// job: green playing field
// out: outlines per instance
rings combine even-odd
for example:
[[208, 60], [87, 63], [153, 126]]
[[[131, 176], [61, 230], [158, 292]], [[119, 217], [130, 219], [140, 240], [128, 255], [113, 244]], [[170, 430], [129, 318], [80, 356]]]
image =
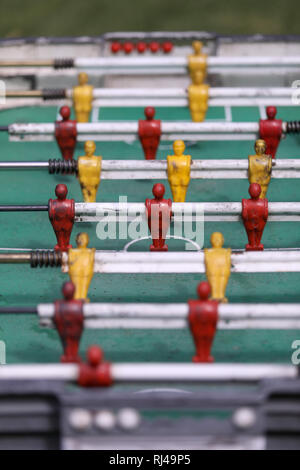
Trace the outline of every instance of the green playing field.
[[[188, 330], [164, 330], [88, 330], [84, 332], [81, 348], [82, 354], [89, 344], [98, 344], [102, 346], [108, 359], [115, 361], [189, 361], [193, 353], [193, 344]], [[91, 302], [185, 302], [194, 296], [197, 283], [204, 279], [204, 275], [105, 275], [95, 274], [88, 294]], [[221, 331], [217, 333], [213, 350], [217, 362], [290, 362], [291, 352], [292, 341], [300, 338], [300, 332], [290, 331]], [[40, 362], [57, 362], [61, 353], [61, 348], [56, 331], [41, 328], [35, 315], [2, 315], [0, 319], [0, 339], [6, 342], [8, 363]], [[67, 276], [57, 268], [32, 269], [27, 265], [1, 265], [0, 305], [32, 305], [54, 301], [61, 296], [60, 289]], [[56, 183], [67, 183], [70, 195], [79, 203], [82, 199], [79, 185], [74, 176], [50, 175], [45, 170], [35, 171], [0, 171], [1, 204], [28, 203], [45, 204], [53, 195]], [[300, 274], [272, 273], [268, 274], [233, 274], [229, 281], [227, 293], [230, 302], [300, 302]], [[0, 247], [35, 248], [54, 248], [55, 238], [46, 213], [1, 213], [1, 238]], [[239, 201], [244, 197], [248, 197], [248, 182], [244, 180], [191, 180], [186, 201]], [[55, 142], [22, 142], [10, 143], [5, 132], [0, 135], [1, 160], [45, 160], [61, 157]], [[253, 153], [253, 141], [230, 141], [187, 143], [186, 153], [191, 154], [194, 159], [223, 158], [242, 159]], [[120, 195], [126, 195], [130, 202], [141, 202], [150, 197], [154, 181], [105, 181], [100, 184], [97, 201], [117, 201]], [[298, 223], [268, 223], [262, 238], [266, 248], [285, 248], [300, 247], [300, 236]], [[0, 112], [0, 125], [16, 122], [54, 122], [58, 109], [51, 107], [13, 109]], [[218, 223], [205, 223], [205, 246], [209, 246], [210, 233], [217, 230], [223, 232], [226, 246], [243, 249], [247, 237], [241, 223]], [[138, 141], [131, 144], [123, 142], [98, 142], [97, 151], [104, 159], [142, 159], [143, 155]], [[270, 185], [268, 195], [269, 201], [300, 201], [299, 180], [284, 180], [274, 179]], [[96, 235], [96, 224], [82, 223], [76, 225], [72, 237], [72, 244], [78, 231], [87, 231], [90, 237], [90, 245], [100, 249], [122, 249], [127, 240], [99, 240]], [[143, 110], [136, 108], [112, 108], [100, 110], [97, 120], [137, 120], [143, 116]], [[277, 158], [295, 158], [299, 157], [300, 139], [295, 136], [288, 136], [280, 145]], [[157, 118], [168, 120], [189, 120], [188, 110], [183, 108], [157, 108]], [[237, 121], [258, 121], [260, 111], [256, 108], [232, 108], [232, 120]], [[298, 108], [279, 108], [278, 115], [283, 120], [299, 119]], [[225, 113], [222, 108], [209, 109], [207, 119], [225, 120]], [[172, 151], [170, 143], [162, 142], [158, 154], [158, 159], [164, 159]], [[169, 250], [184, 250], [184, 242], [169, 240]], [[147, 249], [149, 241], [135, 245], [133, 249]], [[75, 158], [83, 153], [83, 143], [78, 143]], [[172, 196], [166, 179], [166, 197]]]

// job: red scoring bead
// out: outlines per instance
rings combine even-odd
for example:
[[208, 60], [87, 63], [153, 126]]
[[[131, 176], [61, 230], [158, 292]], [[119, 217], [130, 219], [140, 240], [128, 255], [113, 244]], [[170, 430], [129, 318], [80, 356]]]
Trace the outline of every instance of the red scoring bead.
[[138, 42], [136, 46], [137, 52], [141, 54], [145, 52], [147, 48], [147, 44], [144, 42]]
[[193, 358], [193, 362], [200, 362], [209, 363], [214, 361], [213, 357], [211, 355], [211, 350], [216, 331], [218, 319], [218, 302], [214, 300], [209, 300], [211, 289], [209, 283], [205, 281], [200, 283], [197, 288], [199, 300], [189, 300], [188, 304], [189, 306], [189, 317], [188, 315], [190, 329], [193, 337], [196, 349], [196, 354]]
[[166, 53], [170, 53], [172, 51], [173, 47], [173, 46], [172, 42], [168, 41], [167, 41], [163, 43], [161, 47], [165, 54]]
[[134, 44], [131, 42], [125, 42], [123, 45], [123, 49], [126, 54], [131, 54], [134, 49]]
[[149, 48], [152, 53], [156, 53], [158, 52], [160, 48], [160, 44], [157, 42], [154, 41], [150, 43], [148, 47], [149, 47]]
[[121, 44], [118, 42], [112, 42], [110, 48], [111, 48], [111, 52], [114, 54], [118, 53], [121, 49]]

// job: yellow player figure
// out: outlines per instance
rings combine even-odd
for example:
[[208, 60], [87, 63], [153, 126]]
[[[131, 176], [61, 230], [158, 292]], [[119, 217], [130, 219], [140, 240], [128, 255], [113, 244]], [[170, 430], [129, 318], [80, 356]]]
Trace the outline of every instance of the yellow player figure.
[[194, 78], [194, 83], [188, 87], [188, 95], [189, 107], [192, 121], [196, 122], [200, 122], [204, 121], [208, 107], [209, 91], [209, 85], [203, 84], [203, 80], [202, 77], [203, 75], [201, 71], [196, 71]]
[[95, 141], [86, 141], [84, 147], [85, 155], [78, 158], [78, 178], [81, 186], [83, 197], [85, 202], [95, 202], [98, 188], [100, 181], [101, 175], [102, 157], [94, 155], [96, 148]]
[[184, 155], [185, 145], [182, 140], [176, 140], [173, 144], [174, 155], [167, 156], [167, 165], [168, 179], [171, 189], [174, 202], [185, 202], [186, 195], [187, 189], [190, 181], [190, 177], [191, 155]]
[[260, 199], [265, 199], [271, 177], [272, 167], [272, 155], [265, 155], [266, 149], [266, 144], [264, 140], [260, 139], [255, 141], [255, 149], [256, 155], [248, 155], [248, 178], [250, 183], [257, 183], [261, 185], [261, 190]]
[[199, 71], [202, 72], [202, 80], [203, 82], [206, 76], [207, 66], [207, 55], [203, 53], [202, 52], [203, 43], [199, 41], [194, 41], [192, 44], [193, 50], [194, 48], [194, 53], [188, 56], [188, 66], [191, 79], [192, 83], [195, 83], [194, 79], [195, 77], [195, 72]]
[[212, 291], [211, 299], [223, 302], [227, 302], [227, 298], [225, 296], [227, 284], [231, 273], [231, 248], [223, 248], [224, 240], [222, 233], [218, 232], [214, 232], [211, 236], [210, 240], [212, 248], [204, 250], [205, 256], [206, 275]]
[[87, 248], [89, 242], [89, 238], [87, 233], [79, 233], [76, 238], [77, 249], [69, 249], [68, 254], [68, 270], [70, 278], [74, 285], [76, 289], [74, 299], [83, 299], [87, 300], [88, 289], [91, 281], [93, 277], [94, 270], [94, 266], [95, 248]]
[[88, 122], [90, 113], [92, 108], [93, 94], [93, 86], [88, 84], [88, 76], [85, 72], [81, 72], [78, 76], [78, 81], [79, 85], [73, 88], [73, 103], [77, 122], [82, 123]]

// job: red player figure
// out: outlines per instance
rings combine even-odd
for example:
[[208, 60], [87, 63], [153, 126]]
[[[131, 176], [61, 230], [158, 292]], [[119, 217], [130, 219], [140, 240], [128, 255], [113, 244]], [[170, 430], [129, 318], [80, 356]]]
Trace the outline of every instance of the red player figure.
[[67, 106], [62, 106], [60, 109], [60, 115], [62, 116], [62, 120], [55, 121], [55, 136], [63, 157], [66, 160], [72, 160], [76, 144], [77, 138], [77, 124], [75, 120], [70, 120], [71, 109]]
[[155, 108], [151, 107], [146, 107], [144, 111], [145, 116], [147, 120], [139, 120], [138, 132], [141, 143], [144, 151], [145, 159], [150, 160], [155, 159], [157, 150], [160, 142], [161, 132], [161, 121], [153, 119], [155, 115]]
[[55, 309], [54, 318], [54, 323], [58, 332], [64, 349], [64, 353], [61, 357], [61, 362], [68, 363], [80, 362], [80, 358], [78, 354], [79, 348], [79, 344], [83, 330], [84, 324], [83, 306], [84, 302], [83, 300], [74, 300], [75, 287], [72, 282], [65, 282], [62, 289], [64, 300], [57, 300], [54, 304]]
[[153, 186], [152, 191], [155, 199], [146, 199], [145, 203], [149, 229], [152, 237], [153, 243], [150, 247], [150, 251], [168, 251], [168, 247], [165, 243], [165, 239], [169, 228], [172, 214], [172, 203], [171, 199], [163, 199], [165, 188], [163, 184], [158, 183]]
[[69, 243], [74, 222], [75, 212], [75, 203], [74, 199], [66, 199], [68, 192], [67, 186], [63, 184], [58, 184], [55, 189], [55, 193], [58, 199], [49, 199], [48, 207], [48, 212], [50, 221], [53, 227], [57, 240], [57, 244], [54, 249], [58, 251], [66, 251], [73, 246]]
[[87, 356], [88, 363], [81, 363], [79, 366], [79, 371], [78, 382], [80, 386], [90, 387], [109, 386], [113, 384], [113, 380], [111, 372], [111, 366], [109, 362], [104, 361], [104, 356], [102, 350], [97, 346], [92, 346], [88, 349]]
[[245, 247], [247, 251], [260, 251], [264, 249], [264, 245], [260, 243], [263, 233], [268, 217], [268, 199], [261, 199], [259, 198], [261, 191], [261, 186], [256, 183], [252, 183], [249, 187], [249, 193], [252, 199], [242, 199], [242, 217], [243, 221], [247, 234], [249, 243]]
[[202, 282], [198, 285], [197, 290], [199, 300], [189, 300], [189, 317], [188, 315], [190, 329], [193, 337], [196, 348], [196, 354], [193, 358], [193, 362], [201, 362], [208, 363], [213, 362], [214, 359], [211, 355], [211, 350], [216, 330], [218, 319], [218, 301], [214, 300], [208, 300], [211, 293], [211, 289], [208, 282]]
[[260, 135], [260, 139], [263, 139], [266, 143], [266, 154], [271, 155], [274, 159], [276, 156], [276, 152], [282, 136], [282, 120], [275, 119], [277, 112], [277, 108], [274, 106], [268, 106], [266, 109], [267, 119], [260, 119], [259, 130]]

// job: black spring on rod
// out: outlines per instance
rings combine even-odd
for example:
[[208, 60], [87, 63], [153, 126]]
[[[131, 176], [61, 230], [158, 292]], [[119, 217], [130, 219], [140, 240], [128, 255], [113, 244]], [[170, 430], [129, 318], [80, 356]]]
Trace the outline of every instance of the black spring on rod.
[[43, 88], [42, 93], [43, 100], [58, 100], [65, 99], [66, 97], [66, 93], [65, 89], [44, 89]]
[[54, 68], [57, 69], [73, 68], [74, 66], [74, 59], [70, 58], [59, 58], [54, 60]]
[[58, 251], [58, 252], [51, 250], [37, 250], [32, 252], [31, 253], [31, 259], [30, 264], [32, 268], [41, 267], [56, 267], [61, 266], [62, 262], [62, 253]]
[[78, 169], [78, 165], [76, 160], [62, 160], [50, 159], [48, 163], [49, 163], [49, 167], [48, 169], [50, 174], [60, 174], [58, 173], [65, 174], [76, 174]]
[[291, 122], [287, 122], [286, 131], [287, 135], [289, 133], [300, 133], [300, 121], [289, 121]]

